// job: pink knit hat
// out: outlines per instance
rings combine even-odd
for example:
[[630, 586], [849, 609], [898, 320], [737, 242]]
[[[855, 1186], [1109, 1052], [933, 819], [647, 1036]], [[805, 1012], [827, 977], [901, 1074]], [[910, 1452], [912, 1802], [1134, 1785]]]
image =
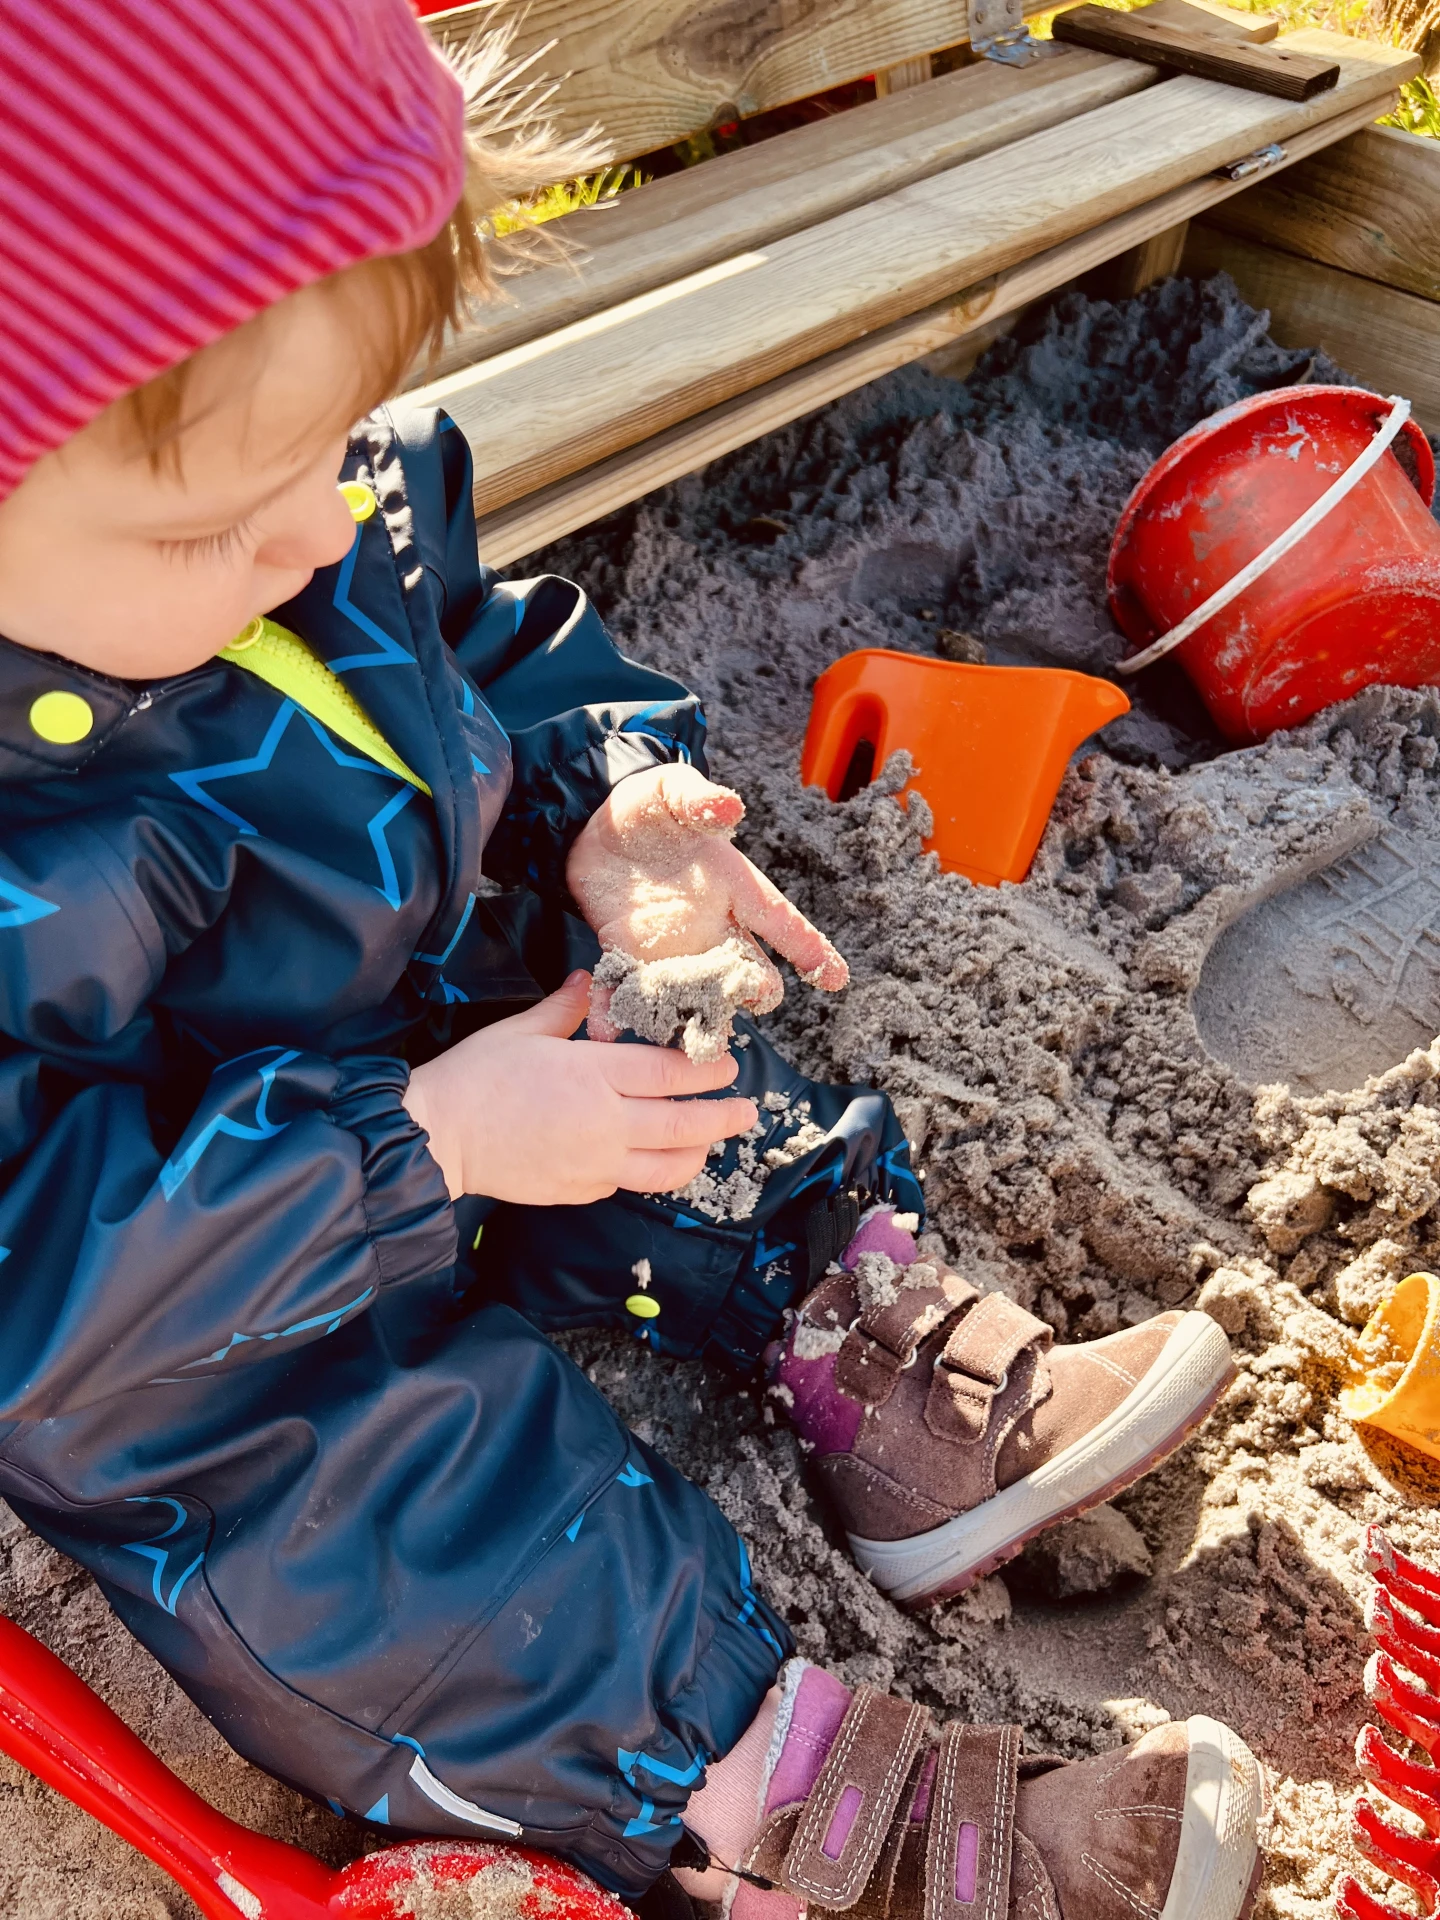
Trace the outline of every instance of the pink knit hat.
[[464, 178], [462, 88], [436, 53], [405, 0], [0, 0], [0, 500], [10, 493], [38, 457], [61, 444], [111, 403], [298, 288], [365, 258], [405, 251], [433, 239], [459, 199]]

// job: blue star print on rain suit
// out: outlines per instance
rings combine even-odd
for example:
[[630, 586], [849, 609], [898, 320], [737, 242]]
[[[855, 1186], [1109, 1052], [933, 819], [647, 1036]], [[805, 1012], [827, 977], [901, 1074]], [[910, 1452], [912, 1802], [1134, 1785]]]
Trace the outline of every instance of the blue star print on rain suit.
[[[563, 863], [576, 833], [619, 778], [679, 758], [704, 766], [704, 717], [684, 687], [621, 657], [579, 590], [551, 577], [505, 585], [476, 561], [468, 448], [443, 417], [380, 413], [353, 439], [345, 471], [379, 498], [347, 558], [274, 616], [331, 667], [417, 784], [376, 763], [281, 690], [226, 660], [142, 689], [0, 640], [0, 1490], [33, 1529], [91, 1570], [115, 1609], [243, 1755], [336, 1807], [403, 1831], [516, 1837], [570, 1856], [615, 1890], [635, 1896], [665, 1867], [688, 1793], [747, 1726], [791, 1643], [752, 1585], [746, 1548], [710, 1501], [631, 1435], [539, 1327], [624, 1324], [663, 1350], [754, 1360], [789, 1300], [832, 1256], [866, 1194], [919, 1204], [893, 1113], [870, 1090], [812, 1087], [754, 1035], [739, 1055], [744, 1090], [804, 1097], [826, 1140], [778, 1171], [743, 1221], [630, 1194], [587, 1208], [455, 1207], [402, 1100], [409, 1067], [474, 1026], [531, 1003], [597, 950], [564, 898]], [[34, 703], [59, 691], [86, 702], [94, 726], [74, 745], [47, 741]], [[638, 1259], [649, 1259], [659, 1317], [638, 1323], [624, 1307]]]

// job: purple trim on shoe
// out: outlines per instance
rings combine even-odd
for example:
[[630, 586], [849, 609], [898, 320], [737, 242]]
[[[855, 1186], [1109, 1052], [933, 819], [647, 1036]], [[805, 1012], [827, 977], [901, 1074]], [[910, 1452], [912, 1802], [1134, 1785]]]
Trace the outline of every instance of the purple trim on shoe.
[[805, 1801], [814, 1786], [851, 1703], [852, 1693], [835, 1676], [812, 1666], [803, 1675], [795, 1699], [790, 1726], [766, 1793], [765, 1817], [779, 1809]]
[[795, 1896], [777, 1892], [764, 1892], [745, 1883], [736, 1883], [732, 1898], [722, 1910], [725, 1920], [804, 1920], [805, 1904]]
[[840, 1257], [839, 1264], [848, 1271], [853, 1271], [861, 1254], [868, 1252], [882, 1252], [902, 1268], [912, 1264], [918, 1259], [918, 1249], [914, 1238], [909, 1232], [894, 1226], [895, 1208], [880, 1207], [867, 1216]]
[[937, 1766], [937, 1757], [933, 1752], [926, 1758], [909, 1816], [910, 1823], [918, 1825], [923, 1824], [927, 1815]]
[[[862, 1403], [841, 1392], [835, 1384], [836, 1355], [829, 1354], [806, 1360], [797, 1359], [791, 1342], [782, 1351], [775, 1377], [792, 1394], [791, 1420], [797, 1431], [821, 1456], [850, 1453], [855, 1443], [866, 1411]], [[894, 1225], [895, 1209], [879, 1206], [866, 1217], [841, 1256], [841, 1264], [850, 1270], [864, 1252], [882, 1252], [901, 1266], [908, 1266], [918, 1258], [914, 1236]]]
[[973, 1903], [976, 1891], [979, 1841], [979, 1828], [975, 1825], [967, 1822], [960, 1825], [957, 1838], [955, 1881], [956, 1900], [964, 1906]]
[[801, 1360], [787, 1350], [778, 1372], [778, 1380], [793, 1396], [789, 1417], [797, 1432], [813, 1445], [819, 1456], [852, 1451], [866, 1410], [861, 1402], [842, 1393], [835, 1382], [837, 1355], [831, 1353], [812, 1360]]
[[839, 1861], [864, 1803], [864, 1794], [857, 1786], [847, 1785], [840, 1798], [829, 1828], [821, 1846], [821, 1851], [830, 1861]]

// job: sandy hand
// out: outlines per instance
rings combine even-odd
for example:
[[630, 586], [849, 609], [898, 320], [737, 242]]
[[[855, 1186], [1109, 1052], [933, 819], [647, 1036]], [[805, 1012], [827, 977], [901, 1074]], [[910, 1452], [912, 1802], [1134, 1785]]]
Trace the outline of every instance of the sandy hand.
[[557, 992], [524, 1013], [497, 1021], [412, 1070], [403, 1105], [424, 1132], [452, 1198], [471, 1193], [528, 1205], [582, 1205], [624, 1189], [643, 1192], [673, 1191], [699, 1174], [713, 1141], [743, 1133], [756, 1124], [757, 1109], [749, 1098], [697, 1099], [733, 1084], [737, 1070], [732, 1058], [699, 1064], [672, 1049], [600, 1046], [571, 1039], [586, 1010], [590, 978], [578, 971]]
[[[744, 804], [735, 792], [712, 783], [692, 767], [678, 765], [649, 770], [621, 781], [583, 829], [568, 857], [567, 884], [604, 946], [646, 964], [708, 954], [738, 940], [756, 964], [743, 976], [745, 997], [736, 1003], [759, 1012], [778, 1004], [784, 992], [778, 970], [757, 942], [756, 935], [787, 959], [808, 984], [833, 992], [848, 984], [848, 966], [833, 946], [733, 844], [733, 835], [744, 815]], [[594, 1040], [615, 1039], [621, 1030], [609, 1016], [613, 988], [601, 983], [592, 991], [588, 1031]]]

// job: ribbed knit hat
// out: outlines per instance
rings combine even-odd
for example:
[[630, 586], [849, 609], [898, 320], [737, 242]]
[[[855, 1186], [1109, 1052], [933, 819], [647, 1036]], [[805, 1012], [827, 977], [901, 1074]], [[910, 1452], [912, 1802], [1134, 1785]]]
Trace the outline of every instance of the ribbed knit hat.
[[410, 250], [434, 237], [460, 197], [464, 175], [462, 90], [404, 0], [0, 0], [0, 500], [10, 493], [37, 459], [62, 443], [110, 404], [301, 286], [367, 258]]

